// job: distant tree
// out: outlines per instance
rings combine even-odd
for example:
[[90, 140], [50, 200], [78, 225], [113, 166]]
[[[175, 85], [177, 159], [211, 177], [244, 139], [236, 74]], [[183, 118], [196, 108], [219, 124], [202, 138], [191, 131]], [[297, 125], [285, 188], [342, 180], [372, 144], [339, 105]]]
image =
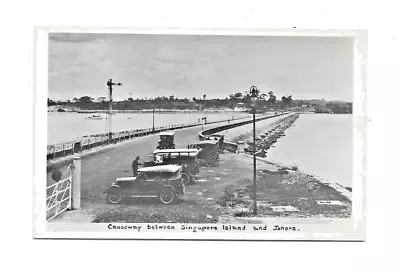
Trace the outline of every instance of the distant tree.
[[129, 97], [131, 98], [128, 98], [128, 102], [131, 103], [134, 101], [133, 98]]
[[97, 102], [102, 103], [104, 103], [105, 102], [107, 98], [105, 97], [99, 97], [97, 100]]
[[234, 94], [234, 98], [238, 99], [243, 97], [243, 94], [239, 92]]
[[170, 95], [172, 96], [169, 96], [169, 101], [174, 101], [174, 95]]
[[283, 108], [287, 106], [287, 97], [283, 96], [282, 95], [281, 102], [282, 100], [281, 107]]
[[276, 97], [273, 92], [274, 91], [269, 91], [268, 93], [269, 97], [268, 102], [269, 103], [272, 105], [274, 105], [276, 102]]
[[249, 96], [256, 95], [254, 96], [258, 98], [260, 94], [260, 90], [256, 88], [254, 91], [254, 93], [250, 93], [249, 95], [251, 95]]
[[92, 103], [94, 99], [89, 96], [82, 96], [79, 100], [78, 99], [79, 103]]
[[203, 100], [207, 99], [206, 98], [206, 94], [203, 94]]
[[82, 103], [90, 103], [92, 102], [92, 98], [88, 96], [81, 96], [83, 97], [79, 98], [79, 102]]
[[73, 97], [73, 100], [75, 103], [79, 101], [79, 99], [75, 97], [74, 99]]
[[70, 104], [72, 102], [69, 100], [67, 100], [67, 103]]
[[287, 98], [287, 103], [289, 106], [292, 105], [293, 100], [292, 99], [292, 95], [289, 95]]

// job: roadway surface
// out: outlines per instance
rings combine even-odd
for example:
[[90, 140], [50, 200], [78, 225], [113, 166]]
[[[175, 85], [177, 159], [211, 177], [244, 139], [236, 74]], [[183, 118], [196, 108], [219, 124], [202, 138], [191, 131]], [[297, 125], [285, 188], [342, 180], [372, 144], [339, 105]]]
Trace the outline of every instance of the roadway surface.
[[[132, 162], [136, 156], [140, 156], [140, 162], [150, 161], [150, 156], [156, 148], [160, 136], [157, 134], [139, 138], [113, 145], [108, 148], [82, 158], [82, 178], [81, 201], [83, 207], [88, 203], [101, 202], [105, 201], [103, 193], [115, 180], [118, 177], [123, 177], [132, 176], [132, 170], [131, 166]], [[188, 144], [196, 141], [199, 133], [202, 129], [201, 125], [200, 127], [192, 127], [179, 130], [175, 130], [175, 142], [176, 148], [185, 148]], [[208, 129], [227, 124], [223, 123], [205, 125], [203, 129]], [[286, 116], [276, 117], [264, 120], [261, 122], [273, 122]], [[47, 185], [54, 183], [50, 178], [51, 172], [50, 171], [47, 176]], [[66, 165], [59, 169], [64, 173], [66, 170]]]

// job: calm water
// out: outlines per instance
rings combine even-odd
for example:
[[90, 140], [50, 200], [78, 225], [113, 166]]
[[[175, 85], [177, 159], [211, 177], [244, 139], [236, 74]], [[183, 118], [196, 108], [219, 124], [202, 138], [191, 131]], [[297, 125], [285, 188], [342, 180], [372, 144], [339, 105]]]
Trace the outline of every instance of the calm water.
[[352, 155], [353, 149], [352, 140], [353, 136], [352, 115], [305, 114], [300, 116], [293, 126], [286, 131], [286, 136], [279, 139], [274, 147], [267, 153], [270, 160], [286, 164], [296, 164], [300, 170], [308, 173], [317, 175], [330, 182], [337, 182], [344, 186], [348, 186], [352, 187]]
[[[48, 112], [48, 128], [47, 137], [48, 145], [67, 142], [83, 136], [107, 132], [108, 126], [107, 114], [99, 114], [104, 119], [95, 120], [86, 118], [94, 114], [86, 114], [63, 112], [64, 113], [54, 112]], [[187, 124], [196, 122], [203, 117], [206, 116], [208, 121], [224, 120], [232, 117], [236, 118], [245, 116], [249, 116], [249, 114], [237, 112], [210, 113], [212, 112], [204, 113], [193, 112], [195, 113], [191, 113], [155, 114], [155, 127], [174, 124]], [[119, 113], [113, 115], [112, 122], [113, 132], [117, 132], [125, 130], [144, 128], [151, 128], [153, 121], [153, 113]]]

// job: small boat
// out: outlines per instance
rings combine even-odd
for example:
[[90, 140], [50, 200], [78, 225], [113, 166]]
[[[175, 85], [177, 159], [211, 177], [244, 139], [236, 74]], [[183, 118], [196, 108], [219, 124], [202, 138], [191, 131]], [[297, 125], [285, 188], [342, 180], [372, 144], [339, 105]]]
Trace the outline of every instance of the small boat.
[[91, 116], [90, 116], [86, 119], [92, 119], [96, 120], [103, 119], [100, 115], [93, 115]]

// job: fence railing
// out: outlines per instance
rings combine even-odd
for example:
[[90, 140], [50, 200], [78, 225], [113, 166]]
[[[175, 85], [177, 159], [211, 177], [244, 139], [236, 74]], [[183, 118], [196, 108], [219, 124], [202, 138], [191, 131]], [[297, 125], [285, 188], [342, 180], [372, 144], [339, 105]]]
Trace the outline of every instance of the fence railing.
[[235, 121], [247, 118], [250, 118], [250, 115], [245, 117], [239, 117], [234, 119], [230, 119], [215, 121], [208, 122], [204, 124], [197, 122], [186, 124], [175, 124], [167, 125], [159, 127], [151, 128], [130, 130], [112, 133], [111, 134], [111, 139], [108, 133], [86, 136], [81, 139], [59, 144], [49, 145], [47, 147], [47, 160], [57, 159], [68, 156], [85, 151], [98, 147], [117, 143], [136, 138], [171, 130], [176, 130], [180, 129], [212, 124]]

